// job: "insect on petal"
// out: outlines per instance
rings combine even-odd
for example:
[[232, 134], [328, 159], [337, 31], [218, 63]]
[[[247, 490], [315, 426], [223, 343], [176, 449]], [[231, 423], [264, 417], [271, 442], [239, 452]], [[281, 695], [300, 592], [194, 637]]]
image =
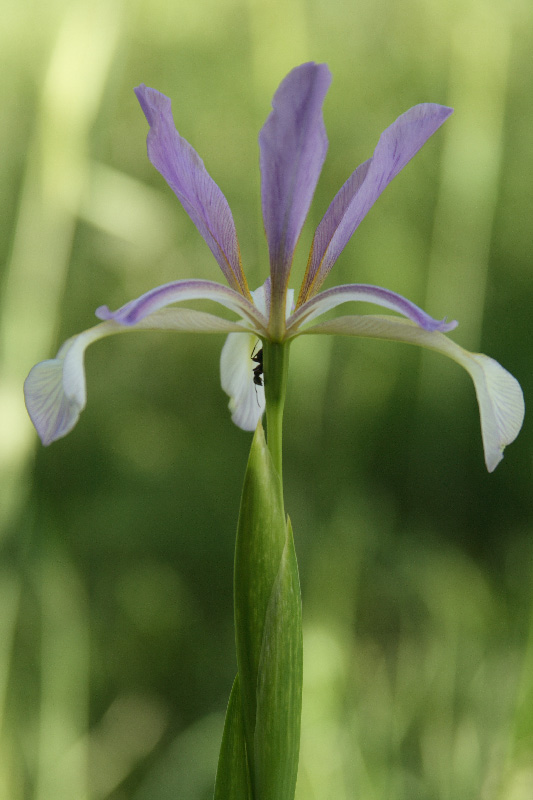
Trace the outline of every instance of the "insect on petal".
[[251, 355], [261, 347], [260, 342], [254, 334], [230, 333], [226, 340], [221, 353], [220, 367], [222, 389], [230, 396], [229, 408], [232, 413], [232, 421], [243, 430], [251, 431], [255, 429], [265, 410], [265, 398], [263, 385], [254, 382], [254, 363]]

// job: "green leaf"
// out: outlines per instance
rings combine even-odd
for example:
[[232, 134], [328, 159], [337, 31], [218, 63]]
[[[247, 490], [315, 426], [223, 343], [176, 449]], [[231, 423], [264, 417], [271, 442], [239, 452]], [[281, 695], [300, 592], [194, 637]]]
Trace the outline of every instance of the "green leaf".
[[290, 520], [288, 520], [286, 542], [276, 580], [272, 592], [265, 622], [261, 655], [258, 673], [254, 771], [255, 775], [256, 796], [262, 800], [293, 800], [296, 786], [300, 741], [303, 662], [301, 603], [298, 570]]
[[254, 742], [256, 707], [256, 696], [265, 622], [274, 584], [277, 577], [285, 545], [286, 533], [281, 482], [272, 461], [260, 423], [254, 436], [244, 481], [236, 543], [234, 591], [236, 639], [238, 671], [242, 698], [246, 742], [253, 784]]
[[238, 674], [234, 682], [230, 697], [226, 714], [222, 743], [219, 757], [214, 796], [214, 800], [253, 800], [251, 788], [244, 733], [241, 698]]
[[244, 483], [236, 546], [235, 571], [235, 612], [237, 656], [242, 702], [245, 738], [254, 800], [293, 800], [297, 775], [300, 735], [302, 668], [302, 640], [300, 586], [291, 526], [284, 513], [281, 482], [266, 445], [262, 428], [258, 425], [252, 446]]

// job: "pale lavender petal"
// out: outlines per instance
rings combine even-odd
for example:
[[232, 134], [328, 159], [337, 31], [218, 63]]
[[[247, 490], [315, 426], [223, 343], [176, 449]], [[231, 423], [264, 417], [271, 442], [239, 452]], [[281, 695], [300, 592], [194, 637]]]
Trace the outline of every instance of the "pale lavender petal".
[[63, 387], [63, 361], [56, 358], [41, 362], [35, 365], [30, 372], [24, 384], [25, 401], [27, 410], [31, 420], [44, 446], [68, 434], [76, 424], [80, 414], [85, 405], [85, 391], [81, 403], [77, 397], [69, 398], [65, 393]]
[[155, 90], [142, 85], [134, 90], [150, 126], [147, 142], [149, 159], [171, 187], [212, 251], [231, 287], [249, 298], [249, 293], [242, 267], [234, 221], [226, 198], [206, 170], [202, 160], [188, 142], [180, 136], [175, 127], [169, 98]]
[[331, 81], [331, 75], [325, 64], [306, 63], [292, 70], [279, 86], [272, 103], [273, 109], [259, 134], [263, 217], [270, 255], [273, 302], [273, 307], [281, 307], [281, 299], [285, 293], [294, 251], [314, 193], [327, 150], [327, 140], [322, 113], [322, 105]]
[[479, 408], [485, 460], [488, 471], [492, 472], [502, 459], [505, 447], [516, 439], [523, 423], [525, 410], [523, 394], [519, 382], [494, 359], [482, 354], [468, 352], [440, 332], [425, 330], [402, 318], [367, 315], [363, 316], [352, 315], [329, 320], [310, 327], [301, 333], [312, 334], [339, 334], [391, 340], [414, 344], [443, 353], [454, 360], [466, 369], [473, 380]]
[[96, 311], [96, 316], [103, 320], [114, 320], [122, 325], [131, 326], [136, 324], [148, 315], [173, 303], [199, 299], [217, 302], [244, 317], [252, 324], [253, 328], [265, 333], [267, 323], [266, 319], [255, 306], [238, 292], [230, 288], [214, 282], [201, 280], [183, 280], [162, 285], [151, 290], [113, 312], [106, 306], [99, 307]]
[[411, 320], [426, 331], [439, 331], [444, 332], [453, 330], [457, 325], [457, 321], [436, 320], [409, 300], [394, 292], [380, 287], [363, 284], [349, 284], [338, 286], [320, 293], [308, 301], [296, 311], [287, 321], [287, 338], [296, 335], [303, 324], [330, 310], [346, 302], [361, 301], [374, 304], [395, 311]]
[[381, 136], [372, 158], [360, 165], [341, 188], [326, 212], [315, 233], [308, 265], [298, 300], [297, 306], [301, 305], [318, 291], [331, 268], [366, 214], [384, 189], [452, 113], [452, 109], [435, 104], [416, 105], [398, 118]]
[[249, 332], [249, 325], [235, 321], [229, 320], [210, 313], [181, 307], [171, 307], [158, 310], [143, 319], [133, 327], [119, 326], [123, 330], [147, 330], [154, 331], [161, 330], [178, 332], [211, 333]]

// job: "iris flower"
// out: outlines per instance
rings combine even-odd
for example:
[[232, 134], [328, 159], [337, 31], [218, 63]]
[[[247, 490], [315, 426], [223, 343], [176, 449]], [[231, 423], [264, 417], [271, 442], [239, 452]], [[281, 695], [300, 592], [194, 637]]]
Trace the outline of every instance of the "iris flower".
[[[288, 285], [294, 253], [326, 155], [327, 141], [321, 108], [332, 78], [326, 65], [307, 63], [293, 69], [282, 82], [273, 99], [272, 110], [259, 135], [262, 209], [270, 261], [270, 275], [257, 291], [250, 291], [244, 274], [234, 222], [227, 200], [208, 172], [197, 153], [175, 128], [169, 98], [141, 84], [135, 91], [150, 128], [147, 141], [149, 159], [174, 191], [215, 257], [228, 285], [206, 280], [179, 280], [154, 288], [113, 312], [103, 305], [95, 313], [102, 323], [66, 341], [55, 358], [34, 365], [25, 383], [26, 405], [44, 445], [65, 436], [75, 425], [86, 403], [84, 353], [87, 346], [102, 337], [133, 330], [159, 329], [229, 334], [221, 354], [221, 383], [229, 398], [233, 421], [244, 430], [253, 430], [264, 412], [265, 400], [261, 359], [263, 343], [287, 343], [304, 334], [337, 334], [393, 340], [415, 344], [444, 353], [465, 368], [473, 379], [479, 406], [486, 465], [490, 472], [499, 464], [504, 447], [515, 439], [521, 427], [524, 411], [522, 392], [517, 381], [498, 363], [487, 356], [466, 351], [446, 336], [458, 323], [434, 319], [409, 300], [385, 288], [364, 284], [348, 284], [322, 290], [322, 286], [339, 255], [379, 195], [451, 113], [452, 109], [429, 102], [412, 107], [383, 132], [372, 156], [352, 173], [331, 202], [314, 235], [305, 274], [296, 300]], [[393, 311], [395, 315], [351, 315], [316, 322], [318, 317], [347, 302], [362, 301]], [[173, 305], [193, 300], [210, 300], [237, 314], [237, 320]]]

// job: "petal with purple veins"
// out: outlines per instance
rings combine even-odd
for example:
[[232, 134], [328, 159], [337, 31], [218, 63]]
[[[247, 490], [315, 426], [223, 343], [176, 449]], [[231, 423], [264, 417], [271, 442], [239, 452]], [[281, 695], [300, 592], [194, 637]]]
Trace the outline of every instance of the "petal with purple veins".
[[96, 316], [103, 320], [113, 320], [127, 326], [135, 325], [147, 316], [173, 303], [195, 300], [211, 300], [233, 311], [248, 320], [252, 327], [264, 332], [267, 323], [266, 319], [254, 305], [237, 291], [218, 283], [204, 280], [181, 280], [162, 285], [147, 292], [134, 300], [130, 301], [115, 311], [110, 311], [107, 306], [101, 306], [96, 311]]
[[374, 304], [395, 311], [411, 320], [425, 330], [447, 332], [457, 327], [457, 321], [436, 320], [410, 301], [395, 292], [380, 287], [363, 284], [348, 284], [334, 287], [318, 294], [299, 308], [295, 312], [287, 321], [287, 337], [291, 337], [298, 333], [302, 325], [344, 303], [348, 302], [361, 301]]
[[415, 106], [403, 114], [382, 133], [372, 158], [360, 165], [341, 188], [327, 210], [315, 233], [308, 264], [297, 303], [298, 307], [317, 293], [330, 270], [358, 226], [376, 200], [386, 187], [420, 149], [430, 136], [441, 126], [453, 110], [437, 104], [426, 103]]
[[84, 366], [84, 353], [88, 345], [98, 339], [116, 332], [118, 327], [114, 322], [103, 323], [67, 340], [59, 350], [56, 357], [36, 364], [30, 372], [24, 384], [24, 393], [27, 410], [43, 444], [47, 445], [56, 440], [65, 436], [74, 428], [86, 403], [86, 384]]
[[227, 200], [207, 171], [202, 160], [193, 148], [176, 130], [173, 118], [170, 98], [143, 84], [134, 90], [150, 127], [147, 139], [148, 155], [152, 164], [161, 174], [175, 193], [211, 250], [231, 287], [245, 296], [250, 297], [241, 262], [238, 242], [233, 218]]
[[327, 140], [322, 113], [322, 105], [332, 77], [326, 65], [307, 63], [293, 69], [280, 85], [273, 99], [273, 109], [259, 134], [263, 218], [270, 254], [273, 302], [273, 313], [282, 308], [281, 303], [285, 293], [294, 251], [311, 202], [327, 151]]
[[112, 320], [104, 322], [67, 340], [59, 350], [56, 357], [36, 364], [29, 373], [24, 385], [25, 402], [30, 417], [44, 445], [62, 438], [74, 428], [86, 404], [86, 384], [84, 364], [85, 349], [92, 343], [107, 336], [135, 330], [168, 330], [184, 332], [221, 333], [246, 330], [242, 325], [203, 312], [180, 308], [165, 308], [150, 315], [129, 328]]

